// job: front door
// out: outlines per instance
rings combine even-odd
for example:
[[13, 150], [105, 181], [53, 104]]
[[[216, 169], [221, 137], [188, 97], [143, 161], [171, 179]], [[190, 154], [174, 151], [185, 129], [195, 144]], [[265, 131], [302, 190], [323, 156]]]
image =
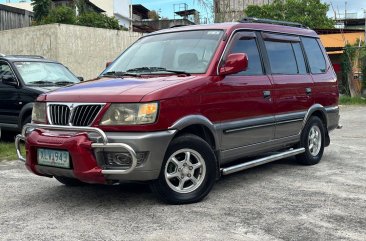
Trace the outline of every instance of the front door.
[[20, 110], [18, 102], [19, 97], [18, 94], [18, 90], [16, 87], [5, 84], [2, 83], [2, 77], [7, 75], [8, 76], [13, 76], [15, 79], [14, 73], [8, 63], [4, 62], [0, 62], [0, 121], [1, 125], [7, 124], [5, 125], [12, 127], [12, 125], [17, 125], [18, 121], [18, 117]]
[[224, 158], [232, 159], [248, 153], [243, 153], [244, 147], [270, 141], [274, 138], [274, 126], [273, 105], [271, 95], [272, 86], [269, 78], [265, 73], [262, 58], [258, 46], [257, 36], [255, 32], [244, 31], [235, 33], [224, 57], [231, 53], [245, 53], [248, 55], [249, 65], [247, 70], [236, 74], [224, 76], [220, 76], [218, 81], [216, 81], [212, 89], [212, 93], [207, 93], [205, 97], [215, 101], [215, 113], [204, 113], [216, 121], [220, 122], [219, 130], [221, 133], [221, 150], [224, 151]]

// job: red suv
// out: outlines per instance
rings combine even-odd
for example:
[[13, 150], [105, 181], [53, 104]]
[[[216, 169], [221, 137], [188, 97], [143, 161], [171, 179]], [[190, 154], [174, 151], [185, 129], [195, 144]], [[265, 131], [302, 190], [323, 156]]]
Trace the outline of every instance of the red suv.
[[[338, 90], [337, 79], [326, 53], [314, 31], [296, 24], [247, 19], [240, 22], [175, 28], [156, 32], [143, 37], [125, 51], [96, 79], [60, 89], [39, 96], [33, 108], [32, 123], [24, 127], [22, 134], [17, 137], [16, 143], [19, 158], [25, 162], [28, 169], [37, 175], [55, 178], [65, 185], [77, 185], [85, 183], [113, 184], [126, 181], [149, 181], [154, 192], [165, 201], [176, 204], [198, 202], [207, 195], [220, 175], [225, 175], [294, 155], [301, 164], [310, 165], [318, 163], [322, 157], [325, 146], [330, 144], [329, 132], [339, 126]], [[22, 157], [19, 147], [20, 140], [26, 142], [26, 158]], [[237, 162], [244, 156], [247, 161]]]

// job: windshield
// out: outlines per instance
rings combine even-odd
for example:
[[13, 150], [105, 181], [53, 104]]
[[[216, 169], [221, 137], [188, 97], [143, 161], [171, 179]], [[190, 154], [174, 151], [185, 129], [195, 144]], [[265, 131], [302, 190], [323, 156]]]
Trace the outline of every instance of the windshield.
[[80, 82], [78, 78], [71, 73], [66, 67], [62, 65], [57, 63], [41, 62], [33, 62], [15, 62], [14, 64], [16, 67], [23, 80], [26, 85], [63, 85], [72, 84]]
[[187, 73], [194, 74], [205, 73], [219, 43], [223, 34], [222, 30], [204, 30], [200, 31], [191, 31], [168, 33], [149, 36], [142, 38], [125, 51], [116, 61], [101, 74], [106, 75], [113, 73], [163, 73]]

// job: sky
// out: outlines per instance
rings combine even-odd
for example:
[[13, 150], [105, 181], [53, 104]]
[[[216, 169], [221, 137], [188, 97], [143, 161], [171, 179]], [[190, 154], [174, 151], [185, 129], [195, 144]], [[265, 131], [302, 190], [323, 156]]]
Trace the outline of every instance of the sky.
[[[201, 17], [207, 17], [207, 10], [198, 3], [198, 0], [131, 0], [133, 4], [143, 4], [147, 8], [151, 10], [161, 11], [160, 14], [163, 17], [174, 18], [174, 4], [184, 3], [188, 4], [188, 8], [194, 8], [201, 12]], [[358, 17], [364, 17], [363, 9], [362, 8], [366, 9], [366, 0], [320, 0], [324, 3], [328, 3], [332, 2], [334, 7], [336, 11], [344, 15], [345, 9], [345, 2], [347, 2], [347, 12], [352, 13], [357, 13]], [[331, 7], [328, 13], [328, 17], [334, 17], [334, 13]], [[20, 0], [11, 0], [11, 2], [17, 2]], [[0, 0], [0, 3], [7, 1], [5, 0]]]

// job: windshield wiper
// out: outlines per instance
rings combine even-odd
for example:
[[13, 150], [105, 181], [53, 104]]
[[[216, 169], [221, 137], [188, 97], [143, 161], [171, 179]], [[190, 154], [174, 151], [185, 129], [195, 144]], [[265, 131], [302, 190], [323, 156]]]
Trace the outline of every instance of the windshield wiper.
[[51, 81], [47, 81], [41, 80], [39, 81], [33, 81], [28, 83], [28, 84], [41, 85], [55, 85], [55, 83]]
[[116, 77], [131, 76], [138, 77], [142, 76], [140, 74], [130, 73], [119, 71], [111, 71], [107, 72], [101, 75], [104, 76], [111, 76]]
[[74, 82], [68, 81], [59, 81], [53, 84], [60, 86], [64, 86], [72, 84], [76, 84]]
[[151, 72], [149, 73], [156, 72], [166, 72], [178, 74], [184, 74], [190, 76], [190, 73], [184, 72], [186, 71], [173, 70], [169, 70], [163, 67], [141, 67], [139, 68], [135, 68], [127, 70], [126, 72]]

